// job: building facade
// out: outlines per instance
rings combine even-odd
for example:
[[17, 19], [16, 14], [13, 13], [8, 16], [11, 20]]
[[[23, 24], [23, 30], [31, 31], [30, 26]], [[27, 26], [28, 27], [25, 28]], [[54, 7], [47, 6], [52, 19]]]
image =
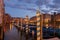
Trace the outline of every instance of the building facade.
[[30, 18], [29, 23], [29, 24], [34, 25], [36, 25], [36, 21], [37, 19], [35, 15], [34, 17]]
[[0, 1], [0, 40], [3, 40], [3, 33], [4, 21], [4, 12], [5, 14], [4, 7], [4, 3], [3, 2], [5, 1], [1, 0]]
[[43, 14], [43, 26], [46, 26], [48, 28], [51, 24], [51, 15], [47, 13], [45, 14]]
[[5, 26], [10, 26], [11, 17], [10, 14], [5, 13], [4, 18], [5, 22], [4, 20], [5, 24], [4, 22]]
[[56, 27], [59, 28], [60, 28], [60, 13], [56, 14], [56, 18], [55, 16], [56, 22]]
[[[55, 13], [55, 12], [52, 14], [47, 14], [49, 13], [43, 14], [42, 13], [43, 17], [43, 26], [48, 27], [46, 28], [51, 27], [56, 28], [60, 28], [60, 13]], [[30, 24], [35, 24], [36, 26], [36, 18], [37, 20], [36, 16], [34, 16], [30, 18]]]

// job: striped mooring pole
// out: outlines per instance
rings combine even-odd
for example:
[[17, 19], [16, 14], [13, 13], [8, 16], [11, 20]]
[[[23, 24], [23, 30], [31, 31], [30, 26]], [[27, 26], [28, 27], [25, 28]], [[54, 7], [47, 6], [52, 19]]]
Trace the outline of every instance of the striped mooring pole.
[[42, 40], [42, 27], [41, 20], [42, 22], [41, 17], [42, 19], [40, 12], [41, 11], [37, 11], [36, 15], [37, 19], [37, 40]]
[[28, 40], [28, 38], [29, 28], [28, 23], [29, 25], [29, 17], [27, 15], [25, 20], [26, 22], [26, 40]]

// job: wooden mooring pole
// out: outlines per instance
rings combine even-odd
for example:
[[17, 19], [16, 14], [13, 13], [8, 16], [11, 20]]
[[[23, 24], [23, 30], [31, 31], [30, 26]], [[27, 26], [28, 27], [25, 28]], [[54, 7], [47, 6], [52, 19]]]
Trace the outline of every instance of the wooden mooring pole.
[[41, 15], [39, 9], [36, 14], [37, 20], [37, 40], [43, 40], [42, 37], [42, 28], [41, 19]]
[[29, 19], [27, 15], [25, 20], [26, 22], [26, 40], [28, 40], [28, 38], [29, 28], [28, 23], [29, 25], [28, 21], [29, 23], [28, 19]]

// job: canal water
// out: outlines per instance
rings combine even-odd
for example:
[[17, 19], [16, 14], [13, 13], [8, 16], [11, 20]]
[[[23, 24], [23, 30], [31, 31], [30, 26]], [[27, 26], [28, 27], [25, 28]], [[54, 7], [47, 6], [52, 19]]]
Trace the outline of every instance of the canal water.
[[14, 26], [11, 30], [7, 30], [4, 34], [6, 34], [4, 36], [4, 40], [19, 40], [19, 36], [18, 31]]
[[[26, 40], [26, 37], [24, 32], [22, 36], [21, 37], [21, 32], [16, 29], [16, 27], [14, 27], [10, 30], [7, 30], [4, 34], [4, 40]], [[28, 40], [32, 40], [30, 37]]]
[[[21, 32], [19, 31], [18, 33], [18, 29], [17, 31], [16, 27], [13, 27], [10, 31], [9, 28], [6, 32], [5, 30], [4, 36], [4, 40], [27, 40], [25, 39], [26, 37], [25, 33], [24, 32], [22, 36], [21, 37]], [[60, 40], [59, 38], [55, 37], [56, 38], [44, 39], [42, 40]], [[30, 38], [29, 36], [28, 40], [32, 40], [31, 36]]]

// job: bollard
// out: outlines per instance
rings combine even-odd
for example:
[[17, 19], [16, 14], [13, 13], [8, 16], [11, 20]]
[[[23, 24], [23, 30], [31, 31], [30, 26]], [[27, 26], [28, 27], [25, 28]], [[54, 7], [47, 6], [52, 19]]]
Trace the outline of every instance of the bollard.
[[36, 14], [37, 20], [37, 40], [42, 40], [42, 31], [41, 20], [41, 15], [39, 9]]
[[32, 30], [32, 40], [34, 40], [34, 30]]

